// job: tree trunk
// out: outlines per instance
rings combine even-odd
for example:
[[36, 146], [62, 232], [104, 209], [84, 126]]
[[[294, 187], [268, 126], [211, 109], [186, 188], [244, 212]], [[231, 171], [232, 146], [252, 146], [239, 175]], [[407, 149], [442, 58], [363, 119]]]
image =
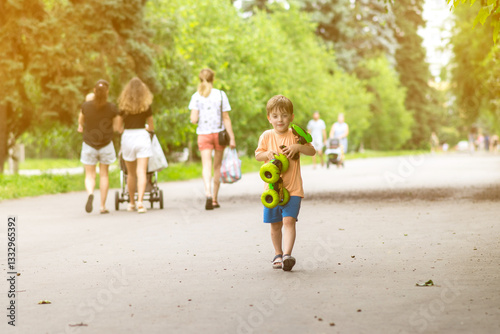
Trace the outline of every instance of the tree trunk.
[[5, 105], [0, 105], [0, 174], [3, 174], [4, 168], [4, 164], [7, 158], [7, 137], [8, 139], [7, 132], [7, 111]]

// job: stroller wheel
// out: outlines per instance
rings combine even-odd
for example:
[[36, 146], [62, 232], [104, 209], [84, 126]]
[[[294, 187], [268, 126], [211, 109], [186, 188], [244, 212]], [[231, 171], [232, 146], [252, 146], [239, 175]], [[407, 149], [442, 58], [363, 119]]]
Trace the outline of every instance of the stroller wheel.
[[115, 191], [115, 210], [118, 211], [119, 209], [120, 200], [119, 197], [119, 192], [117, 191]]
[[152, 209], [154, 208], [154, 199], [150, 199], [151, 210]]
[[163, 209], [164, 207], [163, 196], [163, 192], [161, 189], [159, 192], [159, 199], [160, 209]]

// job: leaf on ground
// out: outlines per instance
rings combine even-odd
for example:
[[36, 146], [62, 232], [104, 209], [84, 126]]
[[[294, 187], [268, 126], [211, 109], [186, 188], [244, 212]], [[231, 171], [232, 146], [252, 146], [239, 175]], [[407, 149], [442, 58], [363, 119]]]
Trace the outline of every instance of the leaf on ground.
[[434, 284], [432, 280], [428, 280], [427, 282], [423, 283], [416, 283], [416, 286], [434, 286]]
[[51, 301], [47, 300], [42, 300], [37, 303], [39, 304], [51, 304]]
[[83, 326], [87, 326], [89, 325], [82, 323], [78, 323], [80, 324], [69, 324], [70, 327], [78, 327]]

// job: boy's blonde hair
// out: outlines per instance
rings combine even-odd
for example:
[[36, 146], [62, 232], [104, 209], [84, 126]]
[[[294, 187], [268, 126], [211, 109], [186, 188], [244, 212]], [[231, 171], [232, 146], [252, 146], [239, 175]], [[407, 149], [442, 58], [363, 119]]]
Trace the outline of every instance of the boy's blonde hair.
[[293, 114], [293, 105], [290, 99], [282, 95], [275, 95], [268, 101], [266, 106], [267, 114], [268, 115], [273, 111], [277, 110], [278, 112], [283, 113], [287, 113], [291, 115]]
[[199, 78], [200, 82], [198, 86], [198, 92], [201, 96], [208, 97], [210, 94], [213, 87], [213, 83], [215, 74], [214, 71], [208, 68], [206, 68], [201, 70], [199, 74]]

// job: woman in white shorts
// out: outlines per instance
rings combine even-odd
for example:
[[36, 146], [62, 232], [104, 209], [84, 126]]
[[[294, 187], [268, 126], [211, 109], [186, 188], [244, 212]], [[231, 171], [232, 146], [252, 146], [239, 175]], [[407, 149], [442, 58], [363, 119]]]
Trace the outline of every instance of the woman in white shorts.
[[113, 136], [113, 121], [118, 114], [118, 109], [113, 103], [107, 102], [108, 97], [109, 85], [107, 81], [103, 80], [99, 80], [94, 87], [94, 96], [88, 96], [86, 102], [82, 104], [78, 122], [79, 123], [78, 132], [83, 133], [83, 141], [81, 155], [81, 161], [84, 165], [85, 169], [85, 184], [88, 195], [88, 197], [85, 209], [88, 213], [92, 212], [96, 174], [96, 167], [98, 161], [99, 163], [101, 203], [100, 210], [100, 214], [109, 213], [105, 206], [109, 185], [108, 168], [116, 159], [116, 155], [112, 140]]
[[[118, 125], [123, 131], [121, 142], [121, 148], [122, 156], [127, 168], [127, 183], [129, 195], [129, 204], [127, 210], [132, 211], [136, 210], [140, 213], [146, 212], [143, 202], [147, 181], [147, 169], [149, 157], [152, 157], [152, 149], [151, 140], [154, 133], [154, 126], [151, 107], [153, 96], [149, 89], [140, 79], [136, 77], [131, 80], [124, 88], [118, 100], [119, 104], [120, 114], [118, 118]], [[136, 206], [135, 200], [136, 184], [137, 188], [138, 197]]]

